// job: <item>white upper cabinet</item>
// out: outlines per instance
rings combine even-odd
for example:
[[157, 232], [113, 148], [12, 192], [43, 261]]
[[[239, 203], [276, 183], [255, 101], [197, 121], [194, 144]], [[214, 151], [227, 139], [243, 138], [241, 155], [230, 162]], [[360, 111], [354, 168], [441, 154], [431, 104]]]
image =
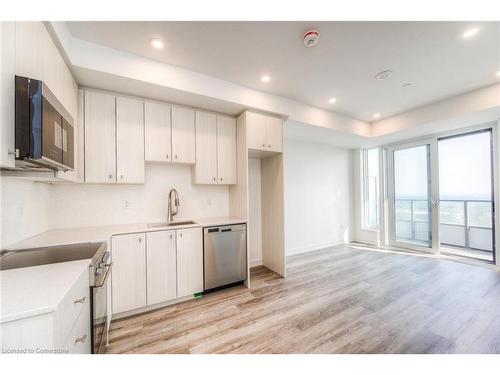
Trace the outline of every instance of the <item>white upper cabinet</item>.
[[85, 129], [85, 181], [92, 183], [111, 183], [116, 182], [116, 136], [115, 132], [116, 128], [115, 119], [115, 96], [99, 92], [85, 91], [85, 109], [84, 113]]
[[15, 88], [15, 26], [14, 22], [1, 22], [0, 27], [0, 119], [0, 167], [15, 168], [15, 129], [14, 124], [15, 120], [14, 116], [15, 112], [14, 106], [15, 102], [14, 96]]
[[267, 144], [266, 139], [266, 116], [256, 113], [250, 112], [246, 112], [247, 143], [248, 148], [252, 149], [261, 150], [265, 149]]
[[144, 159], [144, 129], [143, 102], [135, 99], [123, 97], [116, 97], [116, 147], [117, 183], [144, 183], [145, 170]]
[[234, 118], [223, 116], [217, 116], [217, 154], [218, 176], [218, 184], [236, 184], [236, 121]]
[[147, 269], [147, 304], [152, 305], [177, 298], [177, 287], [176, 234], [176, 230], [170, 231], [159, 231], [146, 233], [147, 245], [146, 251]]
[[217, 118], [215, 114], [196, 111], [196, 163], [194, 167], [194, 175], [195, 183], [200, 184], [218, 184], [217, 173]]
[[283, 123], [281, 119], [272, 117], [266, 117], [266, 136], [267, 150], [275, 152], [282, 152], [283, 146]]
[[216, 115], [211, 113], [203, 112], [196, 112], [196, 163], [193, 167], [193, 175], [194, 183], [199, 184], [236, 184], [236, 122], [234, 118]]
[[146, 306], [146, 265], [145, 242], [145, 233], [138, 233], [136, 234], [118, 235], [112, 237], [112, 261], [113, 265], [112, 272], [112, 294], [113, 314], [116, 314]]
[[202, 232], [202, 228], [187, 229], [177, 230], [177, 291], [178, 297], [182, 297], [194, 294], [203, 291], [203, 255]]
[[172, 161], [177, 163], [194, 164], [196, 159], [195, 150], [195, 112], [190, 109], [174, 106], [172, 109], [172, 154], [173, 156]]
[[171, 108], [169, 105], [151, 102], [145, 102], [145, 157], [146, 161], [163, 162], [168, 162], [172, 161], [172, 153], [171, 134], [172, 130], [171, 125]]
[[283, 122], [281, 119], [260, 114], [251, 112], [246, 112], [247, 146], [250, 149], [263, 151], [282, 152], [283, 144]]

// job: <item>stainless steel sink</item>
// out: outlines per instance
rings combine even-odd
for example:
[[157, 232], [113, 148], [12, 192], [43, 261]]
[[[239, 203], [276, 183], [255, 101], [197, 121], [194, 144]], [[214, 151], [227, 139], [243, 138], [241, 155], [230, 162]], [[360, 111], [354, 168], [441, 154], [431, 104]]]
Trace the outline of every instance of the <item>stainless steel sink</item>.
[[168, 227], [184, 225], [188, 225], [195, 224], [195, 222], [190, 220], [186, 221], [178, 221], [158, 223], [152, 223], [148, 224], [148, 228], [161, 227]]

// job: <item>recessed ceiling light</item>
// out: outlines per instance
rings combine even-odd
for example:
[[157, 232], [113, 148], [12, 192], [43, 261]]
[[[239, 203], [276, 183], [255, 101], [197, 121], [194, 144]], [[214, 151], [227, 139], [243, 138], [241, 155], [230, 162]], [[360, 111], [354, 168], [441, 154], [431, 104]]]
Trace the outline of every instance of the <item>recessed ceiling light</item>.
[[156, 49], [162, 49], [164, 47], [164, 43], [159, 39], [155, 38], [150, 41], [151, 46]]
[[411, 82], [409, 82], [404, 84], [403, 83], [402, 88], [407, 88], [413, 85]]
[[473, 37], [478, 34], [478, 33], [480, 29], [476, 27], [477, 28], [472, 28], [467, 30], [462, 34], [462, 38], [464, 39], [468, 39]]
[[373, 118], [379, 118], [380, 117], [380, 113], [375, 113], [374, 115], [373, 113]]
[[269, 75], [264, 75], [261, 77], [261, 81], [266, 83], [269, 82], [270, 82], [271, 78]]
[[338, 100], [335, 98], [330, 98], [328, 102], [330, 103], [328, 104], [333, 104]]

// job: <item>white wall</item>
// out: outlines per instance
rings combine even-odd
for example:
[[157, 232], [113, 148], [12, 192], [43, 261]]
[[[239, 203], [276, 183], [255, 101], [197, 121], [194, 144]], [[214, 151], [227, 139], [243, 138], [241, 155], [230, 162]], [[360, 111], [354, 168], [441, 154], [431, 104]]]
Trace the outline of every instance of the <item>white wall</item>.
[[189, 166], [148, 165], [146, 167], [146, 180], [144, 185], [53, 184], [37, 183], [14, 179], [3, 178], [1, 185], [1, 225], [2, 233], [1, 248], [50, 229], [100, 225], [153, 222], [165, 222], [167, 217], [168, 193], [172, 187], [179, 191], [181, 205], [176, 219], [229, 216], [229, 195], [227, 186], [195, 185], [191, 184], [191, 170]]
[[49, 229], [49, 224], [50, 186], [46, 184], [7, 178], [1, 178], [0, 184], [1, 198], [1, 208], [0, 212], [1, 228], [1, 248]]
[[350, 234], [352, 217], [351, 213], [352, 187], [352, 155], [351, 150], [327, 145], [293, 140], [285, 140], [284, 161], [285, 187], [285, 242], [287, 255], [314, 250], [350, 241]]
[[261, 161], [258, 159], [249, 159], [248, 173], [249, 211], [248, 236], [250, 239], [249, 257], [250, 261], [250, 267], [254, 267], [262, 264], [262, 223], [261, 216], [262, 212], [261, 199]]
[[[179, 212], [175, 219], [229, 216], [229, 195], [227, 186], [195, 185], [191, 184], [191, 170], [189, 166], [182, 166], [147, 164], [145, 184], [131, 185], [113, 185], [69, 184], [53, 185], [50, 191], [50, 228], [58, 228], [129, 223], [164, 222], [167, 218], [168, 194], [171, 188], [175, 188], [179, 191], [180, 205]], [[127, 201], [130, 207], [125, 207]]]

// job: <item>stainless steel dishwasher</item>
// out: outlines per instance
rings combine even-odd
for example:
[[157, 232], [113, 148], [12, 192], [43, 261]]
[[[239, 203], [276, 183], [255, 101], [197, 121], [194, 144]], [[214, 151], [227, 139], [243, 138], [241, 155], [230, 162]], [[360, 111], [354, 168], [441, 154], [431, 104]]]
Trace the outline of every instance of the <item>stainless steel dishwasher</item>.
[[204, 291], [212, 291], [225, 286], [231, 286], [245, 281], [247, 277], [246, 224], [211, 227], [204, 228]]

